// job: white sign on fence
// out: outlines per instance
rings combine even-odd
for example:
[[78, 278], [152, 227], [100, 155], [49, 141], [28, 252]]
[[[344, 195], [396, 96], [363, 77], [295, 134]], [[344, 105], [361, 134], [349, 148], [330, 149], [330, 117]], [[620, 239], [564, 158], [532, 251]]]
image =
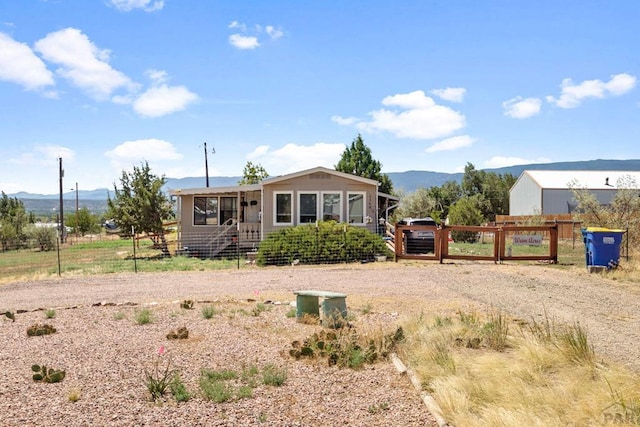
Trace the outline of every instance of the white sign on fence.
[[542, 235], [537, 234], [533, 235], [513, 235], [513, 245], [521, 245], [538, 246], [542, 246]]

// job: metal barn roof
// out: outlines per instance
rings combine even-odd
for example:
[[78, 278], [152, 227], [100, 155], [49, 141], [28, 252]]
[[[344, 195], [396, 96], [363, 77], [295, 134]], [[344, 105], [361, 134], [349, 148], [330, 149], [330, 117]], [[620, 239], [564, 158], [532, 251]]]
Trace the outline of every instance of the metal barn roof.
[[570, 183], [575, 182], [578, 188], [597, 189], [617, 189], [618, 180], [624, 177], [630, 177], [636, 181], [636, 184], [640, 184], [640, 171], [564, 171], [542, 170], [525, 170], [522, 175], [526, 174], [542, 188], [551, 189], [568, 189]]

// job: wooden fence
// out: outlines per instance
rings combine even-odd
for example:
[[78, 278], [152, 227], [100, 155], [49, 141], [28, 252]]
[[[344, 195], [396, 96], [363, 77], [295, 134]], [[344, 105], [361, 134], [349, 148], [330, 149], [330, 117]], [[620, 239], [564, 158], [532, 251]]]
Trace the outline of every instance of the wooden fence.
[[[518, 261], [523, 260], [544, 260], [557, 264], [558, 256], [558, 224], [553, 225], [527, 226], [465, 226], [447, 225], [439, 227], [433, 226], [417, 226], [396, 225], [394, 233], [394, 248], [396, 259], [438, 260], [441, 264], [444, 259], [473, 260], [480, 261], [492, 261], [496, 262], [508, 260]], [[451, 238], [452, 232], [463, 232], [476, 233], [483, 238], [484, 243], [493, 243], [493, 247], [489, 254], [459, 254], [451, 253], [450, 246], [453, 242]], [[408, 252], [407, 234], [416, 231], [428, 232], [433, 234], [434, 238], [433, 252], [416, 254]], [[534, 246], [540, 246], [543, 240], [548, 243], [548, 253], [542, 254], [530, 254], [520, 255], [512, 253], [512, 245], [521, 242]], [[507, 240], [508, 236], [512, 239], [508, 245]]]

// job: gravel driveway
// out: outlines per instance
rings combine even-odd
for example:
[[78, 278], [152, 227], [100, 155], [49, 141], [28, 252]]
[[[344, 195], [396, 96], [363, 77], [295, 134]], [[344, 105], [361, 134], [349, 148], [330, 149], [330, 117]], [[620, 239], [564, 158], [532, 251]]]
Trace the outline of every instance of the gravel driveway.
[[[579, 322], [585, 327], [597, 353], [640, 372], [640, 301], [637, 287], [612, 281], [580, 269], [530, 265], [479, 263], [385, 263], [312, 267], [252, 268], [239, 270], [88, 276], [0, 285], [0, 310], [29, 310], [12, 323], [5, 319], [0, 321], [0, 379], [0, 419], [3, 425], [105, 425], [431, 425], [433, 421], [406, 379], [398, 375], [389, 363], [378, 363], [358, 372], [293, 361], [284, 354], [292, 339], [301, 339], [313, 332], [313, 326], [301, 324], [285, 316], [296, 289], [317, 289], [347, 293], [347, 308], [359, 317], [390, 326], [402, 321], [403, 317], [425, 310], [484, 310], [493, 307], [520, 318], [542, 320], [545, 314], [559, 322]], [[162, 405], [149, 403], [140, 373], [169, 329], [183, 325], [193, 332], [185, 344], [165, 343], [173, 362], [180, 368], [188, 388], [197, 389], [198, 370], [207, 366], [240, 368], [240, 363], [275, 364], [289, 371], [287, 382], [280, 390], [258, 386], [252, 398], [216, 405], [196, 397], [181, 405], [169, 400]], [[261, 316], [220, 316], [214, 321], [205, 321], [197, 310], [181, 311], [178, 302], [185, 299], [251, 307], [250, 300], [283, 302]], [[37, 384], [30, 379], [29, 365], [44, 362], [66, 368], [68, 375], [61, 384]], [[26, 338], [25, 330], [31, 323], [45, 323], [43, 312], [32, 309], [57, 307], [56, 318], [49, 320], [60, 332], [50, 336]], [[135, 310], [151, 302], [156, 318], [152, 325], [138, 326], [133, 321]], [[72, 387], [81, 389], [81, 399], [74, 404], [67, 399]], [[134, 303], [139, 305], [107, 306], [103, 303]], [[116, 313], [125, 318], [116, 322]]]

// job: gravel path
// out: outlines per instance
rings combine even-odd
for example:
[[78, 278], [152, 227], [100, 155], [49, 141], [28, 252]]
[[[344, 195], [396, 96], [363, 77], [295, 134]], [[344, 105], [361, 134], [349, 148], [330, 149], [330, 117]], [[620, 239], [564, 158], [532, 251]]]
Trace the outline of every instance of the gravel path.
[[[547, 266], [480, 263], [435, 264], [431, 263], [375, 263], [362, 265], [282, 268], [90, 276], [0, 285], [0, 310], [28, 310], [16, 316], [16, 323], [0, 319], [0, 424], [5, 425], [263, 425], [367, 425], [435, 425], [407, 379], [399, 375], [389, 363], [377, 363], [359, 371], [326, 367], [320, 363], [295, 361], [286, 354], [293, 340], [302, 340], [318, 330], [317, 326], [301, 324], [286, 316], [295, 289], [320, 289], [347, 293], [348, 310], [356, 315], [356, 328], [367, 326], [392, 328], [414, 312], [427, 311], [483, 310], [494, 307], [526, 320], [542, 320], [545, 314], [558, 321], [584, 324], [597, 353], [640, 371], [640, 349], [637, 345], [640, 328], [640, 292], [633, 286], [621, 284], [576, 268], [570, 270]], [[180, 405], [171, 399], [160, 405], [149, 402], [143, 381], [143, 369], [153, 360], [159, 344], [167, 348], [166, 356], [180, 373], [188, 389], [196, 392], [201, 368], [241, 370], [253, 364], [261, 369], [271, 363], [288, 372], [284, 387], [257, 386], [251, 398], [216, 404], [197, 395]], [[46, 384], [32, 382], [29, 365], [42, 362], [68, 371], [62, 383]], [[59, 331], [50, 336], [26, 338], [26, 328], [36, 322], [53, 324]], [[145, 305], [153, 311], [154, 322], [141, 326], [134, 323], [135, 314]], [[181, 325], [189, 328], [189, 340], [167, 340], [164, 335]], [[248, 315], [257, 302], [251, 300], [283, 302], [256, 316]], [[212, 319], [203, 319], [199, 308], [213, 303], [221, 313]], [[196, 310], [180, 310], [179, 302], [186, 299], [196, 300]], [[34, 309], [56, 307], [56, 318], [46, 320], [43, 313]], [[68, 398], [73, 391], [80, 391], [80, 399], [73, 404]]]

